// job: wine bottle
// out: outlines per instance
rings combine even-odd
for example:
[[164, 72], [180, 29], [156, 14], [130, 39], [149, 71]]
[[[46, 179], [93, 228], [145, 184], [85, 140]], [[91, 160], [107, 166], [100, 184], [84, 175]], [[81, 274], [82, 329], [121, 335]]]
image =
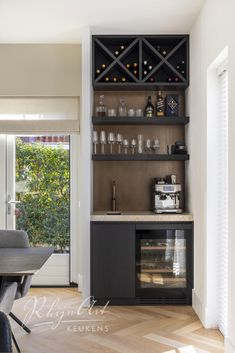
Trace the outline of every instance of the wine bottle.
[[145, 60], [143, 62], [143, 68], [147, 68], [148, 62], [149, 61]]
[[103, 63], [101, 66], [102, 69], [104, 70], [106, 68], [106, 64]]
[[125, 47], [124, 45], [121, 45], [120, 48], [122, 51], [126, 48]]
[[170, 77], [168, 77], [167, 82], [172, 82], [172, 78]]
[[155, 78], [154, 77], [150, 77], [149, 80], [151, 82], [155, 82]]
[[154, 115], [154, 107], [152, 103], [151, 102], [151, 96], [148, 96], [148, 99], [147, 104], [145, 108], [145, 116], [148, 118], [152, 118]]
[[148, 67], [149, 72], [150, 71], [151, 71], [153, 67], [150, 65]]
[[161, 46], [159, 45], [156, 47], [158, 52], [161, 52]]
[[110, 79], [107, 75], [105, 78], [106, 83], [107, 82], [111, 81], [110, 80]]
[[138, 65], [137, 63], [134, 63], [133, 66], [135, 69], [139, 66]]
[[175, 82], [179, 82], [179, 78], [177, 77], [175, 77], [174, 80]]
[[162, 50], [162, 52], [161, 52], [163, 56], [166, 56], [167, 55], [167, 51], [166, 50]]
[[160, 117], [164, 116], [165, 112], [164, 99], [162, 96], [161, 90], [160, 92], [159, 90], [157, 97], [156, 110], [156, 114], [159, 118]]
[[129, 70], [131, 66], [128, 62], [126, 65], [127, 70], [128, 68]]
[[124, 77], [122, 77], [121, 81], [124, 82], [126, 82], [126, 78]]
[[101, 72], [100, 69], [96, 69], [96, 73], [98, 76]]
[[117, 82], [118, 81], [117, 77], [113, 77], [113, 82]]
[[139, 71], [135, 70], [133, 71], [134, 75], [137, 75], [139, 73], [137, 72]]
[[119, 51], [117, 50], [114, 52], [115, 56], [119, 56]]
[[147, 70], [144, 70], [143, 73], [145, 76], [148, 74]]

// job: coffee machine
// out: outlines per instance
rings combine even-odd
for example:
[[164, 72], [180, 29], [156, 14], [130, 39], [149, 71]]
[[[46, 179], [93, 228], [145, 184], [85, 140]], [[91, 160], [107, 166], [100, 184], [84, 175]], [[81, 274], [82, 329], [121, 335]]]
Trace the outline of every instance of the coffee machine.
[[180, 209], [182, 194], [182, 188], [181, 184], [177, 183], [175, 175], [171, 175], [164, 178], [158, 178], [154, 179], [154, 204], [153, 211], [158, 214], [165, 213], [182, 213], [183, 211], [181, 207]]

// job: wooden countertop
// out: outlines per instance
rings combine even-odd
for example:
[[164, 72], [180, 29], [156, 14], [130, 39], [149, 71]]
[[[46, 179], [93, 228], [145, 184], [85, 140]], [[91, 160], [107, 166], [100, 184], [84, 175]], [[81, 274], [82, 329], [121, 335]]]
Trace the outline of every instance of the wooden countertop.
[[187, 213], [175, 214], [156, 214], [152, 212], [133, 212], [129, 211], [131, 212], [124, 212], [123, 211], [121, 215], [107, 215], [106, 212], [94, 212], [91, 216], [91, 221], [99, 222], [117, 222], [121, 221], [126, 222], [189, 222], [193, 221], [193, 217], [192, 214]]

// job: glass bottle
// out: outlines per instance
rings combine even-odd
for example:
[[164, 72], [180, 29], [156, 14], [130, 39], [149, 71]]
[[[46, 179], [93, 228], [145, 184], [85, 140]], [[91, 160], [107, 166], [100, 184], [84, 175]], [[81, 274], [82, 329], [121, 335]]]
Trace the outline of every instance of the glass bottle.
[[120, 117], [124, 117], [127, 116], [127, 107], [124, 99], [122, 99], [124, 98], [120, 99], [120, 103], [118, 108], [118, 112]]
[[159, 117], [161, 117], [165, 115], [165, 108], [164, 99], [162, 95], [161, 91], [159, 91], [157, 96], [156, 111], [156, 115]]
[[152, 118], [154, 115], [154, 107], [152, 103], [151, 102], [151, 96], [148, 96], [148, 99], [147, 104], [145, 108], [145, 116], [148, 118]]
[[104, 95], [101, 95], [100, 98], [99, 103], [96, 107], [96, 116], [102, 117], [100, 116], [106, 116], [106, 111], [107, 109], [104, 103]]

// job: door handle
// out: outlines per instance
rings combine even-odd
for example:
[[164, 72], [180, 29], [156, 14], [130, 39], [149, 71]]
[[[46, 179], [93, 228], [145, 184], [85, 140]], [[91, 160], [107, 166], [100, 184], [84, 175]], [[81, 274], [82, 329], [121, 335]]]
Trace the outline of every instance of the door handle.
[[8, 215], [10, 215], [12, 210], [11, 205], [14, 204], [20, 204], [21, 202], [22, 201], [12, 200], [10, 195], [8, 195], [7, 204], [7, 211]]

